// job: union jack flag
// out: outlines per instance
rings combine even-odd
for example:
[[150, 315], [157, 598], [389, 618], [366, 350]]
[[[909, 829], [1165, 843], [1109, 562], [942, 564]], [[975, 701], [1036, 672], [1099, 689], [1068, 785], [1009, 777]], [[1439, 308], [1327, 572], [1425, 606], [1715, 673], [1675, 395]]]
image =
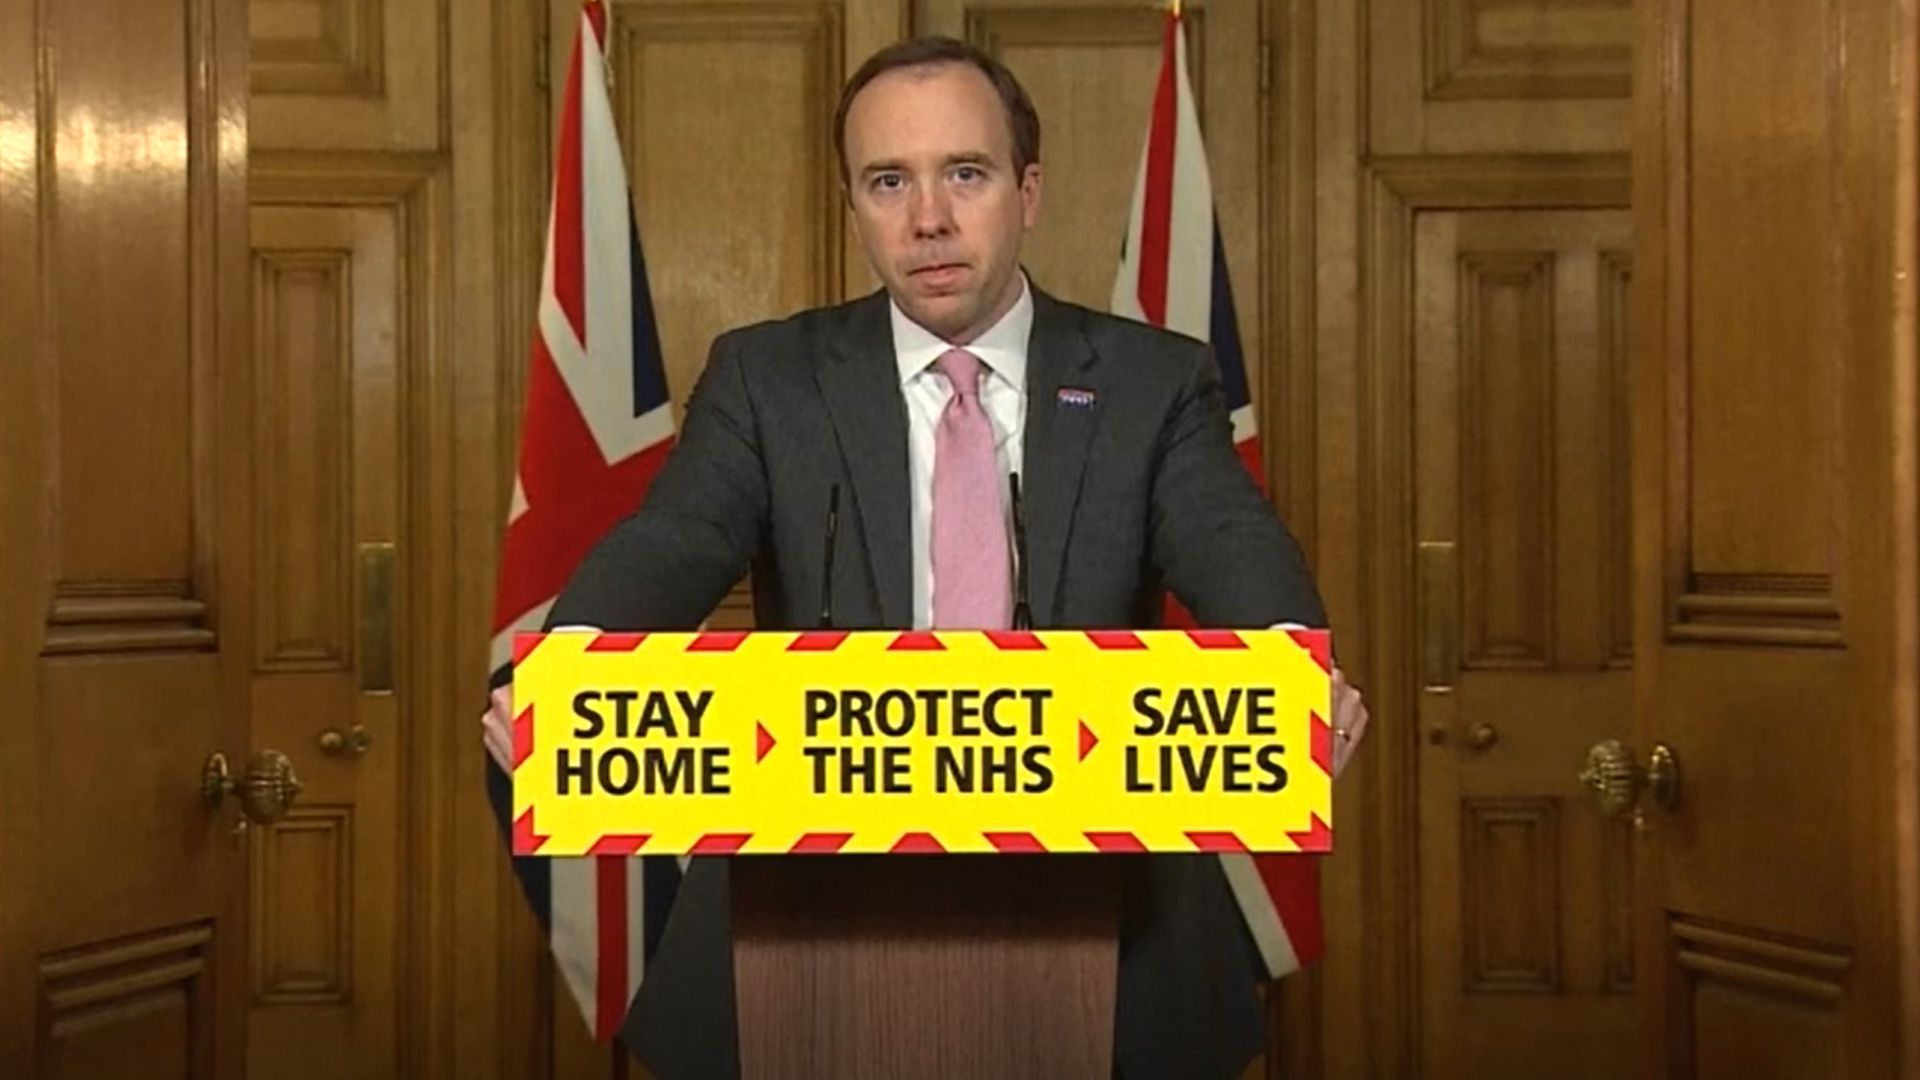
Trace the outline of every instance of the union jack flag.
[[[1260, 442], [1196, 109], [1189, 80], [1183, 19], [1169, 13], [1163, 43], [1163, 57], [1111, 306], [1114, 312], [1211, 343], [1229, 407], [1235, 450], [1264, 489]], [[1323, 950], [1317, 857], [1226, 854], [1218, 856], [1268, 976], [1277, 979], [1318, 960]], [[1169, 622], [1191, 627], [1191, 616], [1170, 601]]]
[[[492, 648], [495, 687], [510, 681], [513, 634], [539, 629], [576, 567], [608, 529], [637, 508], [675, 440], [670, 402], [636, 222], [606, 85], [605, 48], [608, 15], [601, 0], [589, 0], [583, 8], [566, 80], [535, 338], [532, 344], [515, 481], [496, 595]], [[544, 927], [558, 968], [596, 1038], [611, 1039], [625, 1018], [678, 887], [680, 868], [674, 859], [603, 856], [586, 858], [515, 858], [515, 872]]]

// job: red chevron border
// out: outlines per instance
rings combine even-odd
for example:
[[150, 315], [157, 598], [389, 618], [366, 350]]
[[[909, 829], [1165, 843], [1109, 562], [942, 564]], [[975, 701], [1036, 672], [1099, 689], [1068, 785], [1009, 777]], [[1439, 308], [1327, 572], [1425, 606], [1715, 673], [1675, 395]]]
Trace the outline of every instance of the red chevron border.
[[546, 639], [547, 634], [538, 632], [520, 632], [515, 634], [513, 646], [513, 664], [516, 668], [523, 664], [526, 660]]
[[749, 631], [711, 631], [698, 634], [687, 645], [685, 651], [692, 653], [730, 653], [738, 650], [750, 635]]
[[[584, 855], [599, 857], [636, 857], [652, 839], [652, 834], [609, 834], [602, 835], [589, 846]], [[1211, 854], [1248, 854], [1251, 849], [1235, 831], [1190, 831], [1185, 834], [1195, 852]], [[849, 832], [815, 832], [803, 834], [788, 847], [788, 855], [833, 855], [841, 852], [856, 834]], [[1053, 849], [1031, 832], [982, 832], [983, 837], [997, 854], [1047, 854]], [[1125, 831], [1085, 832], [1088, 843], [1098, 852], [1108, 854], [1143, 854], [1149, 850], [1136, 833]], [[705, 833], [686, 853], [694, 856], [737, 855], [753, 837], [752, 833]], [[551, 837], [537, 831], [532, 807], [513, 822], [513, 854], [517, 856], [538, 855]], [[1308, 829], [1286, 834], [1302, 853], [1329, 853], [1332, 849], [1332, 828], [1316, 813]], [[925, 832], [905, 832], [888, 850], [889, 855], [945, 854], [949, 850], [935, 835]]]
[[1198, 851], [1209, 853], [1236, 854], [1248, 853], [1249, 849], [1236, 833], [1230, 831], [1204, 832], [1190, 831], [1186, 835]]
[[596, 840], [586, 853], [591, 856], [630, 856], [636, 854], [651, 838], [651, 834], [606, 834]]
[[[512, 850], [515, 855], [538, 855], [551, 838], [537, 830], [534, 809], [529, 808], [512, 823]], [[1229, 831], [1190, 831], [1184, 835], [1198, 853], [1244, 854], [1250, 850], [1237, 833]], [[799, 632], [786, 647], [788, 652], [829, 653], [839, 650], [853, 634], [849, 630]], [[993, 850], [1003, 854], [1039, 854], [1052, 850], [1032, 832], [981, 833]], [[686, 641], [685, 652], [735, 653], [751, 635], [746, 631], [701, 632]], [[634, 856], [650, 842], [652, 834], [605, 834], [586, 849], [589, 856]], [[1123, 831], [1088, 831], [1083, 834], [1094, 850], [1104, 853], [1146, 853], [1147, 847], [1135, 833]], [[1317, 710], [1310, 715], [1310, 751], [1313, 764], [1331, 775], [1334, 733]], [[836, 854], [843, 850], [856, 834], [820, 832], [801, 835], [787, 850], [794, 854]], [[753, 839], [753, 833], [708, 833], [687, 850], [692, 855], [735, 855]], [[1129, 630], [1083, 630], [1089, 643], [1101, 651], [1146, 651], [1148, 647], [1139, 634]], [[530, 704], [513, 718], [513, 768], [518, 769], [534, 753], [534, 709]], [[1301, 852], [1322, 853], [1332, 851], [1332, 829], [1317, 813], [1307, 829], [1286, 834]], [[984, 636], [998, 651], [1045, 651], [1048, 647], [1038, 634], [1027, 631], [983, 631]], [[598, 634], [584, 646], [589, 653], [619, 653], [637, 651], [650, 635], [646, 632]], [[1188, 630], [1185, 634], [1196, 647], [1207, 650], [1244, 650], [1250, 647], [1244, 637], [1232, 630]], [[935, 631], [899, 632], [885, 648], [899, 652], [941, 652], [948, 648]], [[1292, 631], [1288, 635], [1325, 671], [1331, 672], [1330, 637], [1322, 630]], [[948, 848], [929, 832], [905, 832], [888, 849], [891, 854], [940, 854]], [[514, 641], [514, 665], [522, 665], [551, 635], [544, 633], [518, 633]], [[1081, 724], [1081, 759], [1098, 743]]]
[[1292, 640], [1309, 654], [1323, 671], [1331, 674], [1333, 666], [1332, 662], [1330, 634], [1323, 630], [1295, 630], [1287, 631]]
[[537, 832], [534, 817], [534, 808], [529, 808], [515, 820], [513, 828], [513, 854], [530, 856], [537, 854], [550, 837]]
[[852, 839], [853, 833], [832, 833], [817, 832], [804, 834], [789, 847], [789, 854], [836, 854]]
[[1245, 650], [1249, 648], [1247, 642], [1237, 632], [1230, 630], [1206, 630], [1197, 629], [1187, 631], [1187, 635], [1195, 645], [1204, 650]]
[[1318, 814], [1313, 814], [1311, 821], [1311, 826], [1307, 831], [1288, 833], [1289, 838], [1304, 852], [1324, 853], [1332, 851], [1332, 829]]
[[786, 651], [814, 653], [835, 651], [847, 640], [852, 632], [843, 630], [824, 630], [799, 633], [789, 645]]
[[600, 634], [586, 646], [585, 652], [596, 653], [625, 653], [637, 650], [649, 636], [647, 632], [619, 633], [609, 632]]
[[1333, 770], [1333, 745], [1334, 733], [1330, 724], [1317, 711], [1310, 714], [1311, 756], [1316, 766], [1331, 777]]
[[533, 754], [534, 744], [533, 720], [534, 706], [530, 704], [514, 719], [512, 728], [513, 748], [512, 766], [516, 771]]

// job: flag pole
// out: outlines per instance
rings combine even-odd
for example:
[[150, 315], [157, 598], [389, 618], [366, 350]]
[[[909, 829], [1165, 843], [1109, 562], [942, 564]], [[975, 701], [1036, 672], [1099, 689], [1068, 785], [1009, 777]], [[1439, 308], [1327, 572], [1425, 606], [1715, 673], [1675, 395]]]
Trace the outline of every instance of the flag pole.
[[1182, 15], [1183, 4], [1182, 0], [1170, 0], [1169, 7], [1169, 11], [1173, 18], [1177, 20], [1181, 19]]

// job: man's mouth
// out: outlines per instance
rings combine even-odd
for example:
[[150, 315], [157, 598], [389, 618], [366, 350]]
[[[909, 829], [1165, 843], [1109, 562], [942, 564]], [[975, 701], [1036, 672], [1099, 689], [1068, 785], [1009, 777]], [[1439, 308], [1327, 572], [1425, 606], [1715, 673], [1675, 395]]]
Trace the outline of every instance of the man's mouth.
[[966, 263], [954, 262], [945, 262], [924, 265], [910, 271], [909, 276], [915, 279], [932, 284], [948, 283], [958, 278], [967, 268]]

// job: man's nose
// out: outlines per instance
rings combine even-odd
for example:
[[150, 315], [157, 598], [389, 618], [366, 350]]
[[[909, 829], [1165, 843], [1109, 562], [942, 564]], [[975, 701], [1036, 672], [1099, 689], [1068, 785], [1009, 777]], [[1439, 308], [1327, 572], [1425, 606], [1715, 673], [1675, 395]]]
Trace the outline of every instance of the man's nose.
[[912, 225], [916, 236], [927, 237], [944, 236], [952, 230], [951, 202], [946, 191], [938, 185], [922, 186], [916, 191], [912, 205]]

